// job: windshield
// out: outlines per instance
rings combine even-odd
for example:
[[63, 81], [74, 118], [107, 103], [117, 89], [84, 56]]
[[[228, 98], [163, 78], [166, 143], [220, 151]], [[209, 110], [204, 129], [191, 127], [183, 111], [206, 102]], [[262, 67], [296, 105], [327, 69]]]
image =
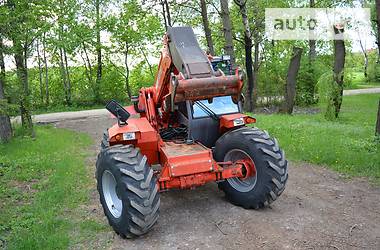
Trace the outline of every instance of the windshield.
[[[221, 97], [214, 97], [212, 103], [210, 103], [206, 100], [198, 101], [200, 102], [214, 113], [217, 115], [236, 113], [240, 112], [239, 111], [238, 105], [234, 103], [231, 96], [223, 96]], [[204, 117], [209, 116], [199, 105], [193, 105], [193, 117], [196, 118]]]

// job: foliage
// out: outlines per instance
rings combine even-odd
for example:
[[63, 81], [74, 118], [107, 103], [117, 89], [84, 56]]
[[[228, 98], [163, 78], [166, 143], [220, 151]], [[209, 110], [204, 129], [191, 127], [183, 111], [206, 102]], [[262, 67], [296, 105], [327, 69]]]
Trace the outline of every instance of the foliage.
[[371, 51], [373, 52], [369, 53], [368, 71], [367, 82], [380, 82], [380, 64], [378, 63], [377, 62], [377, 55], [376, 51]]
[[323, 113], [311, 115], [301, 114], [291, 116], [278, 114], [272, 115], [259, 114], [254, 116], [257, 118], [257, 127], [270, 131], [279, 141], [286, 153], [288, 158], [294, 161], [303, 161], [323, 165], [351, 176], [364, 176], [369, 177], [380, 183], [380, 143], [374, 139], [374, 130], [376, 119], [378, 98], [378, 94], [367, 94], [369, 95], [344, 96], [341, 113], [339, 118], [333, 121], [326, 121]]
[[332, 72], [328, 72], [328, 73], [323, 74], [320, 78], [317, 83], [318, 89], [319, 104], [324, 113], [325, 117], [327, 120], [331, 120], [335, 119], [335, 108], [333, 100], [335, 97], [340, 95], [339, 90], [340, 92], [340, 89], [338, 85], [334, 79], [334, 76]]
[[[104, 68], [104, 73], [100, 90], [101, 103], [94, 103], [94, 93], [85, 76], [85, 70], [83, 66], [71, 67], [69, 69], [71, 74], [72, 90], [72, 104], [73, 108], [63, 108], [65, 105], [64, 90], [62, 86], [60, 71], [59, 67], [51, 67], [49, 70], [49, 86], [51, 103], [47, 106], [41, 99], [41, 95], [39, 87], [39, 83], [38, 68], [29, 69], [29, 76], [31, 96], [31, 103], [33, 110], [45, 111], [53, 110], [57, 111], [64, 110], [77, 110], [79, 106], [85, 108], [85, 106], [94, 107], [100, 107], [112, 98], [120, 102], [127, 102], [127, 96], [124, 85], [124, 76], [119, 72], [125, 70], [121, 67], [115, 68], [114, 65], [107, 64]], [[130, 77], [130, 82], [132, 87], [132, 91], [134, 95], [138, 94], [139, 88], [143, 86], [148, 86], [153, 84], [153, 78], [148, 67], [145, 62], [140, 62], [131, 70]], [[17, 100], [17, 91], [15, 91], [18, 87], [17, 78], [14, 72], [8, 72], [7, 76], [8, 82], [6, 89], [6, 93], [10, 100]], [[7, 105], [11, 107], [8, 113], [15, 116], [18, 112], [17, 105]], [[152, 66], [155, 73], [156, 67], [157, 66]], [[95, 77], [95, 72], [93, 72]]]
[[[13, 0], [20, 7], [14, 17], [9, 12], [5, 5], [0, 5], [0, 20], [3, 25], [0, 30], [8, 45], [13, 35], [18, 35], [23, 44], [27, 43], [28, 81], [31, 95], [27, 99], [29, 107], [33, 110], [61, 109], [65, 105], [70, 104], [77, 107], [86, 106], [96, 106], [112, 99], [124, 101], [131, 95], [136, 94], [141, 86], [147, 86], [153, 83], [164, 32], [162, 6], [155, 1], [124, 1], [102, 0], [35, 1]], [[300, 1], [296, 3], [285, 1], [266, 1], [247, 2], [247, 11], [253, 42], [259, 44], [259, 62], [257, 90], [259, 105], [277, 104], [283, 95], [290, 55], [292, 46], [302, 47], [304, 50], [297, 82], [296, 104], [301, 106], [314, 105], [317, 101], [315, 84], [322, 75], [332, 70], [332, 43], [317, 41], [317, 57], [311, 66], [308, 59], [309, 41], [269, 41], [264, 34], [264, 22], [265, 7], [307, 7], [310, 1]], [[172, 22], [175, 26], [190, 25], [194, 28], [202, 48], [206, 49], [199, 3], [195, 1], [175, 1], [169, 0]], [[223, 30], [220, 15], [220, 5], [218, 0], [207, 1], [208, 14], [216, 55], [222, 55], [224, 48]], [[231, 0], [230, 5], [230, 14], [233, 27], [235, 52], [237, 62], [243, 69], [245, 62], [244, 43], [243, 39], [244, 31], [238, 6]], [[345, 87], [354, 88], [363, 84], [350, 84], [350, 72], [363, 72], [363, 56], [358, 53], [348, 53], [345, 74]], [[7, 74], [6, 96], [13, 106], [18, 105], [22, 90], [13, 67]], [[370, 54], [367, 82], [370, 87], [380, 80], [380, 71], [376, 62], [376, 52]], [[97, 55], [99, 47], [96, 37], [100, 29], [103, 72], [100, 82], [97, 81]], [[344, 3], [334, 1], [319, 1], [318, 7], [340, 5], [351, 6], [351, 0]], [[23, 15], [27, 22], [18, 25], [14, 20]], [[6, 51], [8, 58], [13, 56], [13, 48], [9, 47]], [[100, 10], [99, 21], [96, 13], [97, 4]], [[68, 65], [65, 65], [64, 54], [68, 59]], [[45, 66], [47, 66], [47, 78], [45, 76]], [[46, 53], [47, 65], [43, 60]], [[48, 103], [47, 94], [49, 94], [50, 103]], [[48, 93], [44, 90], [47, 84]], [[352, 79], [357, 79], [354, 73]], [[38, 62], [42, 63], [39, 69]]]

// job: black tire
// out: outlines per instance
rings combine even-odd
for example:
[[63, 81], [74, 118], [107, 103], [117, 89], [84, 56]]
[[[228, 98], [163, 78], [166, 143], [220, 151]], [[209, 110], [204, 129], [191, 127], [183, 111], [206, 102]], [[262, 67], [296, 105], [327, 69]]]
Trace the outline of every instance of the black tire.
[[106, 129], [103, 133], [103, 138], [102, 138], [100, 146], [101, 146], [101, 150], [105, 150], [104, 149], [109, 147], [110, 146], [109, 143], [109, 136], [108, 129]]
[[[100, 197], [100, 201], [103, 207], [104, 212], [110, 224], [117, 233], [124, 237], [131, 238], [142, 235], [148, 232], [156, 222], [159, 216], [160, 199], [158, 190], [157, 179], [147, 161], [147, 157], [142, 155], [139, 149], [131, 145], [116, 145], [104, 149], [99, 153], [96, 168], [97, 187]], [[121, 202], [122, 206], [120, 210], [120, 214], [115, 216], [115, 210], [111, 212], [110, 207], [107, 203], [105, 196], [104, 191], [110, 193], [103, 185], [103, 178], [106, 186], [106, 177], [112, 174], [116, 185], [115, 189], [117, 197]], [[117, 202], [112, 204], [111, 209], [116, 209]]]
[[[288, 177], [288, 168], [284, 153], [279, 147], [277, 140], [271, 138], [266, 131], [262, 131], [256, 128], [243, 127], [243, 128], [231, 131], [223, 135], [216, 143], [214, 151], [214, 156], [217, 161], [225, 161], [226, 155], [230, 152], [241, 151], [249, 156], [254, 162], [256, 169], [256, 176], [247, 180], [251, 182], [253, 187], [250, 187], [245, 190], [240, 188], [235, 183], [240, 181], [232, 180], [228, 180], [218, 183], [220, 189], [224, 191], [227, 199], [232, 203], [247, 208], [252, 208], [257, 209], [267, 206], [279, 197], [284, 190]], [[252, 188], [251, 191], [247, 189]]]

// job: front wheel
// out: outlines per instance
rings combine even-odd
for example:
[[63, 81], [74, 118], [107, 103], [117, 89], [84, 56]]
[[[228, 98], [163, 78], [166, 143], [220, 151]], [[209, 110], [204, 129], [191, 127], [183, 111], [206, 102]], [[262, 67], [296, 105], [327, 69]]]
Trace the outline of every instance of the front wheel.
[[273, 202], [284, 191], [286, 182], [288, 178], [288, 171], [287, 164], [284, 153], [279, 147], [277, 140], [270, 137], [266, 131], [262, 131], [256, 128], [251, 128], [246, 127], [228, 132], [218, 139], [215, 146], [214, 156], [217, 161], [224, 162], [230, 161], [234, 162], [243, 160], [249, 163], [250, 168], [246, 169], [249, 177], [243, 178], [231, 178], [219, 183], [219, 188], [225, 192], [226, 198], [236, 205], [242, 206], [245, 208], [253, 208], [258, 209], [266, 206]]
[[147, 157], [142, 155], [139, 149], [133, 147], [133, 145], [116, 145], [102, 149], [98, 156], [96, 172], [97, 186], [100, 197], [100, 201], [109, 223], [117, 233], [124, 237], [130, 238], [142, 235], [148, 232], [157, 221], [159, 214], [160, 199], [158, 190], [157, 179], [147, 161]]

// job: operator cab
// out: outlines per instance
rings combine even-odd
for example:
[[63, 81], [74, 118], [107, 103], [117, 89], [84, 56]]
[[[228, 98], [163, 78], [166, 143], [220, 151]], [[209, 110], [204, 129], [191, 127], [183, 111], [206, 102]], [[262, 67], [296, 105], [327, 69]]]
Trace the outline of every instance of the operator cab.
[[232, 68], [230, 56], [228, 55], [223, 55], [221, 56], [216, 56], [212, 57], [211, 64], [213, 68], [213, 69], [216, 73], [219, 69], [220, 70], [226, 75], [233, 75], [234, 73]]
[[183, 102], [178, 105], [179, 119], [181, 124], [185, 125], [193, 140], [201, 142], [205, 146], [210, 148], [214, 146], [217, 139], [221, 136], [219, 126], [220, 120], [220, 116], [230, 114], [240, 113], [242, 109], [240, 102], [236, 103], [235, 104], [231, 96], [221, 96], [219, 97], [215, 97], [211, 99], [192, 102], [190, 101]]

